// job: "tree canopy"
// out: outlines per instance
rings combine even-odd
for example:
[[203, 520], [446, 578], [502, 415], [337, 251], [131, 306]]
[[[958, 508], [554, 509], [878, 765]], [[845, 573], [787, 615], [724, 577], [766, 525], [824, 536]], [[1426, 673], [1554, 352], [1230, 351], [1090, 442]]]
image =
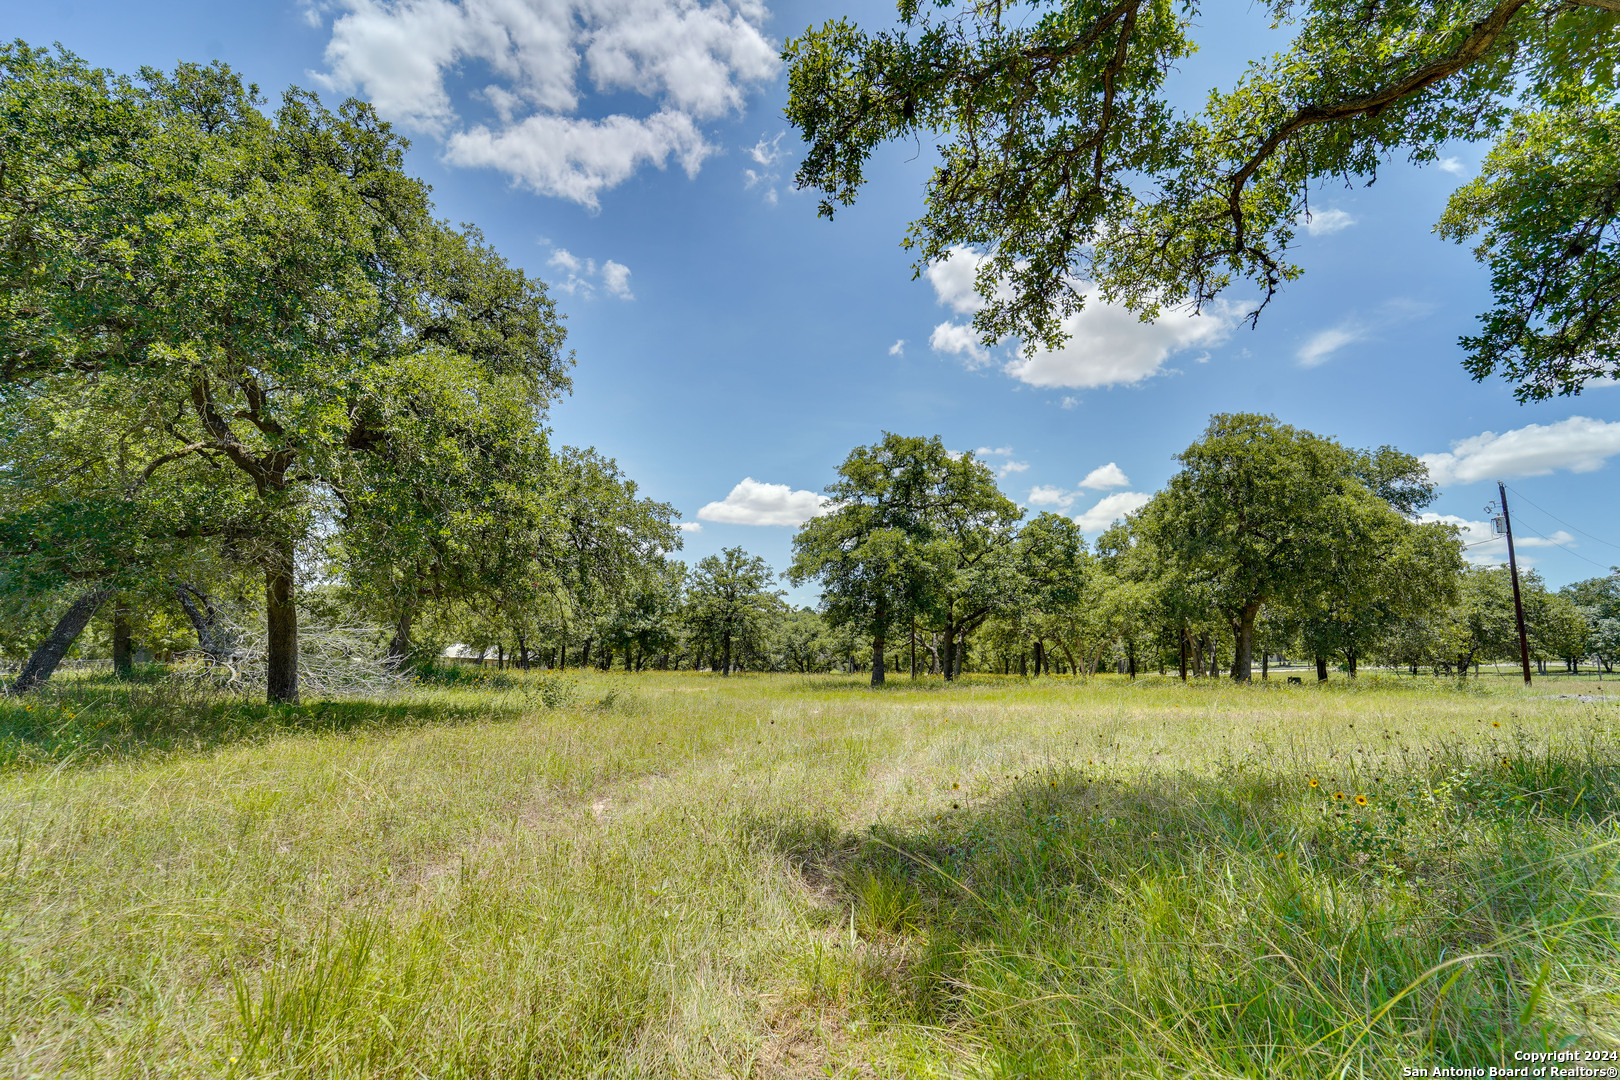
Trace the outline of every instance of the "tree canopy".
[[530, 519], [547, 448], [538, 420], [568, 385], [562, 328], [543, 285], [506, 264], [473, 229], [456, 230], [432, 217], [426, 186], [403, 171], [404, 142], [364, 104], [350, 99], [333, 112], [309, 94], [289, 89], [274, 112], [225, 65], [188, 65], [127, 79], [18, 43], [0, 48], [0, 139], [7, 171], [0, 192], [1, 407], [23, 423], [6, 453], [6, 537], [42, 570], [89, 581], [153, 568], [149, 547], [210, 534], [265, 574], [271, 700], [297, 699], [295, 572], [299, 545], [321, 528], [347, 528], [370, 536], [350, 549], [388, 557], [426, 582], [456, 576], [454, 534], [471, 523]]
[[1417, 163], [1433, 161], [1450, 140], [1497, 140], [1480, 179], [1456, 193], [1440, 227], [1453, 240], [1479, 235], [1478, 256], [1490, 263], [1496, 305], [1464, 344], [1473, 377], [1504, 376], [1522, 400], [1575, 392], [1592, 379], [1620, 378], [1613, 358], [1619, 297], [1614, 103], [1620, 47], [1615, 0], [1449, 0], [1420, 4], [1380, 4], [1357, 0], [1278, 0], [1268, 5], [1275, 25], [1294, 31], [1289, 47], [1251, 61], [1232, 87], [1211, 89], [1202, 110], [1186, 111], [1171, 103], [1168, 74], [1197, 48], [1198, 5], [1152, 0], [1036, 0], [1019, 5], [899, 0], [897, 27], [872, 31], [838, 18], [789, 41], [789, 118], [809, 144], [795, 182], [820, 192], [823, 216], [855, 201], [873, 149], [891, 140], [938, 135], [940, 160], [904, 242], [918, 254], [918, 270], [965, 244], [985, 251], [976, 282], [985, 302], [974, 324], [987, 343], [1017, 335], [1028, 348], [1061, 343], [1063, 319], [1080, 309], [1090, 285], [1148, 318], [1181, 304], [1198, 308], [1231, 291], [1248, 301], [1251, 322], [1302, 271], [1291, 251], [1314, 188], [1328, 181], [1375, 181], [1380, 166], [1400, 154]]

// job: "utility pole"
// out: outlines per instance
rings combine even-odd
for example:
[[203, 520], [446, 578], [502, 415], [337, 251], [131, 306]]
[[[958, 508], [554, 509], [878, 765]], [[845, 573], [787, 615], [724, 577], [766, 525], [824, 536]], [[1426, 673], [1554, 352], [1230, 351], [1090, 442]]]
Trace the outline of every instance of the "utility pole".
[[1501, 501], [1503, 524], [1508, 546], [1510, 570], [1524, 682], [1526, 686], [1530, 686], [1532, 680], [1519, 578], [1516, 567], [1516, 559], [1511, 528], [1511, 521], [1505, 494], [1505, 485], [1499, 481], [1499, 493]]

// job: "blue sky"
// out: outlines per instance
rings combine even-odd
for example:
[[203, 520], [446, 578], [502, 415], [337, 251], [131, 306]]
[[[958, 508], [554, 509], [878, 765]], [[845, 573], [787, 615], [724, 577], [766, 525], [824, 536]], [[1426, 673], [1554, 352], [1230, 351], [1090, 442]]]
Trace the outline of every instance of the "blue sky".
[[[975, 345], [961, 329], [971, 319], [970, 251], [916, 278], [900, 240], [919, 207], [933, 152], [927, 142], [880, 149], [862, 200], [829, 224], [790, 183], [800, 145], [781, 117], [787, 87], [776, 53], [785, 37], [842, 14], [874, 27], [892, 20], [892, 6], [856, 0], [508, 0], [245, 0], [241, 3], [37, 2], [7, 11], [5, 34], [39, 44], [58, 41], [93, 63], [123, 71], [222, 58], [274, 96], [291, 83], [317, 90], [332, 104], [351, 93], [371, 100], [413, 138], [409, 167], [432, 183], [441, 216], [480, 225], [506, 257], [552, 284], [577, 355], [575, 391], [551, 416], [556, 442], [595, 446], [685, 518], [687, 560], [738, 544], [784, 569], [793, 531], [848, 450], [887, 431], [942, 436], [953, 449], [984, 449], [1007, 494], [1033, 509], [1062, 510], [1095, 531], [1161, 486], [1213, 411], [1261, 411], [1356, 446], [1392, 445], [1429, 458], [1444, 491], [1434, 510], [1460, 522], [1478, 542], [1497, 478], [1507, 480], [1523, 556], [1556, 585], [1603, 573], [1620, 559], [1620, 386], [1521, 407], [1503, 384], [1469, 381], [1456, 340], [1488, 304], [1487, 276], [1468, 251], [1431, 233], [1451, 189], [1473, 175], [1482, 147], [1461, 145], [1425, 169], [1391, 162], [1372, 188], [1327, 187], [1311, 196], [1317, 213], [1297, 252], [1307, 272], [1271, 305], [1254, 331], [1220, 310], [1198, 321], [1172, 315], [1149, 327], [1097, 304], [1083, 316], [1068, 349], [1029, 361]], [[1206, 49], [1183, 65], [1175, 86], [1189, 105], [1275, 40], [1260, 10], [1235, 5], [1199, 32]], [[1471, 546], [1474, 559], [1495, 558], [1499, 543]]]

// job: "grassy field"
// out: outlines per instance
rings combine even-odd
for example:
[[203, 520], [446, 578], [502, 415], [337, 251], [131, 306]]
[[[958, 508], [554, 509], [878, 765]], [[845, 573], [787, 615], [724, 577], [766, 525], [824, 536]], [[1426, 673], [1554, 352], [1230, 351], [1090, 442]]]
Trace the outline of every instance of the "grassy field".
[[275, 710], [149, 684], [72, 678], [29, 701], [0, 701], [0, 1075], [323, 1077], [1401, 1076], [1403, 1067], [1511, 1065], [1514, 1051], [1619, 1052], [1620, 707], [1554, 698], [1559, 681], [1454, 683], [1369, 677], [1293, 688], [1110, 678], [898, 683], [876, 694], [848, 677], [568, 674], [425, 686], [386, 703], [328, 701]]

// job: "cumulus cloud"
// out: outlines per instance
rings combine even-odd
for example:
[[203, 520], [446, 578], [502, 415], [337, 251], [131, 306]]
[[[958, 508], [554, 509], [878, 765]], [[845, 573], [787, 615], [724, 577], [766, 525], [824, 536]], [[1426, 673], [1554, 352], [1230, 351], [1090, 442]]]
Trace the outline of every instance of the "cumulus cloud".
[[964, 364], [971, 370], [988, 366], [991, 360], [988, 350], [981, 344], [975, 331], [970, 326], [946, 322], [936, 325], [930, 336], [930, 345], [935, 351], [963, 357]]
[[792, 490], [789, 485], [763, 483], [746, 476], [722, 501], [708, 503], [698, 511], [697, 518], [708, 521], [730, 524], [798, 526], [814, 517], [830, 512], [832, 501], [825, 496], [806, 490]]
[[563, 276], [551, 284], [558, 290], [587, 299], [593, 297], [598, 286], [620, 299], [631, 300], [634, 296], [629, 287], [630, 268], [609, 258], [599, 265], [594, 259], [579, 257], [564, 248], [555, 248], [548, 260], [548, 265], [559, 270]]
[[1356, 219], [1346, 211], [1335, 208], [1312, 212], [1308, 211], [1300, 213], [1297, 221], [1311, 236], [1330, 235], [1343, 230], [1356, 223]]
[[1146, 505], [1152, 499], [1150, 494], [1126, 491], [1104, 496], [1097, 504], [1073, 518], [1083, 533], [1093, 537], [1100, 534], [1118, 520]]
[[[1213, 346], [1225, 341], [1238, 320], [1238, 306], [1221, 303], [1208, 307], [1202, 316], [1180, 308], [1166, 311], [1154, 322], [1145, 323], [1123, 306], [1105, 303], [1096, 289], [1081, 282], [1085, 305], [1082, 311], [1062, 320], [1061, 326], [1068, 339], [1057, 351], [1043, 348], [1010, 356], [1002, 365], [1003, 372], [1032, 386], [1078, 388], [1133, 384], [1160, 373], [1168, 357], [1188, 349]], [[984, 300], [976, 290], [977, 275], [986, 258], [966, 246], [955, 246], [949, 255], [927, 267], [926, 276], [935, 290], [938, 302], [957, 314], [969, 316], [983, 308]], [[949, 321], [936, 326], [929, 340], [935, 351], [959, 356], [970, 369], [988, 366], [993, 359], [969, 323]]]
[[[595, 209], [601, 190], [615, 186], [645, 164], [662, 168], [672, 155], [692, 175], [713, 151], [696, 124], [742, 108], [750, 91], [773, 78], [781, 66], [776, 47], [761, 32], [767, 11], [757, 0], [381, 0], [337, 0], [329, 6], [338, 12], [325, 53], [327, 71], [316, 76], [329, 89], [361, 92], [390, 120], [447, 140], [445, 158], [454, 165], [496, 168], [537, 193], [569, 199]], [[494, 80], [474, 93], [494, 109], [499, 124], [466, 126], [446, 86], [446, 74], [486, 71]], [[576, 117], [584, 95], [583, 82], [600, 94], [634, 94], [648, 103], [645, 114], [626, 112], [592, 120]], [[321, 20], [323, 7], [311, 3], [305, 10]]]
[[1067, 509], [1075, 500], [1076, 494], [1052, 485], [1037, 485], [1030, 492], [1026, 500], [1030, 506], [1045, 507], [1056, 507], [1060, 509]]
[[904, 356], [905, 339], [899, 339], [888, 349], [888, 354], [892, 356]]
[[1456, 156], [1447, 156], [1439, 159], [1436, 164], [1443, 171], [1456, 175], [1463, 175], [1466, 171], [1466, 166]]
[[694, 521], [678, 523], [676, 527], [679, 532], [696, 534], [702, 532], [702, 522]]
[[[1425, 512], [1418, 516], [1421, 523], [1440, 523], [1455, 526], [1464, 545], [1463, 555], [1466, 560], [1477, 565], [1492, 565], [1505, 564], [1508, 560], [1507, 538], [1494, 536], [1490, 522], [1467, 519], [1454, 515], [1447, 515]], [[1514, 539], [1517, 550], [1556, 547], [1574, 547], [1574, 536], [1563, 530], [1556, 530], [1551, 537], [1516, 534]], [[1535, 560], [1520, 556], [1520, 561], [1532, 565]]]
[[604, 287], [611, 293], [624, 299], [634, 299], [633, 295], [630, 291], [629, 284], [630, 271], [628, 267], [609, 258], [602, 264], [602, 279]]
[[1030, 467], [1029, 462], [1013, 460], [1012, 456], [1014, 452], [1011, 446], [997, 448], [981, 447], [974, 451], [976, 457], [981, 459], [998, 458], [1006, 459], [998, 463], [993, 464], [997, 478], [1004, 478], [1010, 475], [1027, 471]]
[[552, 115], [535, 115], [495, 131], [482, 124], [451, 136], [446, 145], [445, 158], [452, 165], [493, 167], [510, 175], [515, 183], [543, 195], [565, 198], [597, 210], [600, 192], [620, 184], [644, 163], [663, 169], [672, 155], [689, 175], [694, 177], [713, 148], [706, 142], [689, 115], [666, 109], [644, 119], [618, 115], [597, 121]]
[[1095, 291], [1086, 291], [1087, 305], [1082, 311], [1063, 320], [1062, 328], [1070, 337], [1059, 350], [1037, 349], [1032, 355], [1016, 357], [1005, 365], [1004, 371], [1027, 384], [1044, 387], [1082, 388], [1133, 384], [1161, 373], [1168, 357], [1191, 348], [1213, 346], [1225, 341], [1238, 320], [1235, 306], [1221, 304], [1199, 316], [1185, 309], [1166, 310], [1154, 323], [1145, 323], [1123, 306], [1103, 303]]
[[1094, 469], [1080, 481], [1080, 488], [1100, 490], [1128, 486], [1130, 481], [1116, 463], [1111, 462]]
[[1579, 474], [1598, 470], [1610, 457], [1620, 454], [1620, 422], [1609, 422], [1578, 416], [1548, 425], [1532, 424], [1499, 434], [1490, 431], [1453, 443], [1450, 452], [1420, 455], [1420, 459], [1428, 468], [1431, 476], [1437, 484], [1469, 483], [1481, 480], [1545, 475], [1562, 468]]

